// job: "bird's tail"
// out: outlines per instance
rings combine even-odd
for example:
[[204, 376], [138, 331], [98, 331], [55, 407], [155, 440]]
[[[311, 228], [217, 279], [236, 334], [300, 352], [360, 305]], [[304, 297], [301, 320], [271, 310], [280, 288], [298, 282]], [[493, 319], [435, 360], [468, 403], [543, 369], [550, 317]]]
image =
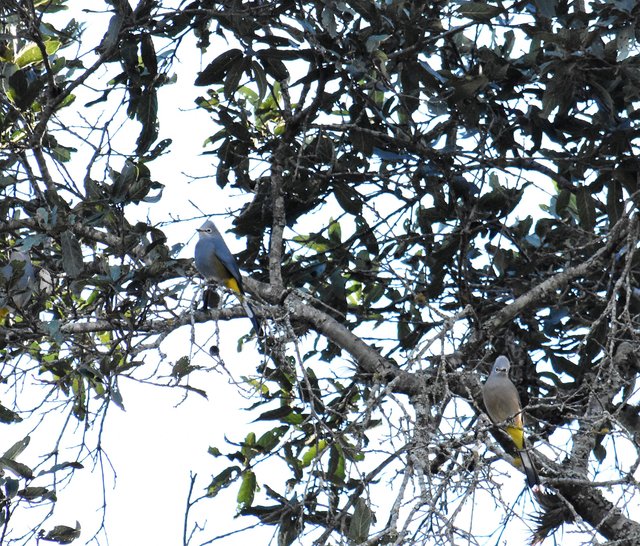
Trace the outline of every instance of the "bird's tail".
[[526, 480], [529, 487], [533, 489], [536, 486], [540, 484], [539, 476], [531, 458], [526, 448], [519, 451], [520, 460], [521, 460], [523, 469], [526, 476]]
[[252, 323], [254, 329], [258, 337], [262, 336], [262, 328], [253, 308], [246, 299], [242, 293], [238, 292], [236, 294], [245, 312]]
[[514, 443], [518, 452], [519, 457], [518, 458], [524, 470], [529, 487], [532, 488], [540, 483], [539, 477], [535, 467], [526, 446], [523, 427], [521, 425], [517, 426], [510, 425], [506, 427], [506, 431], [509, 435]]
[[262, 336], [262, 329], [260, 323], [257, 318], [252, 306], [246, 301], [241, 287], [234, 278], [230, 278], [223, 284], [228, 288], [235, 292], [236, 295], [252, 324], [257, 336]]
[[252, 306], [243, 298], [241, 301], [244, 309], [247, 314], [248, 318], [251, 320], [252, 324], [257, 336], [260, 337], [262, 334], [262, 328]]

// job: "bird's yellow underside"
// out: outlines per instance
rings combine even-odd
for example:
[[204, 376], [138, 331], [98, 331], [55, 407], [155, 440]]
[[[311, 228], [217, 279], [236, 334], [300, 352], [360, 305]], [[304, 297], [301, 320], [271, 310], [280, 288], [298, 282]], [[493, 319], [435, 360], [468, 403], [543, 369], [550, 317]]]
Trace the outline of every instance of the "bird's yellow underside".
[[522, 427], [512, 426], [507, 426], [505, 429], [511, 438], [515, 445], [518, 450], [524, 449], [524, 432]]
[[242, 294], [239, 286], [237, 282], [234, 278], [230, 277], [224, 281], [224, 285], [228, 288], [240, 295]]

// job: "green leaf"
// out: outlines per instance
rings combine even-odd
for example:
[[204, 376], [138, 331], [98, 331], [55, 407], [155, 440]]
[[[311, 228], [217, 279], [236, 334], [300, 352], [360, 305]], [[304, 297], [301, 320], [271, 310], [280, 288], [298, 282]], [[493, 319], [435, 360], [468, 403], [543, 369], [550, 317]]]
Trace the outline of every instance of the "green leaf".
[[341, 228], [339, 222], [332, 220], [329, 225], [328, 232], [329, 240], [336, 243], [341, 243]]
[[241, 486], [240, 486], [237, 497], [238, 506], [240, 510], [248, 508], [252, 505], [256, 489], [256, 477], [253, 471], [248, 470], [243, 473]]
[[332, 445], [330, 449], [328, 472], [329, 479], [335, 482], [343, 483], [346, 475], [345, 470], [345, 459], [343, 455], [342, 449], [335, 445]]
[[373, 514], [366, 502], [363, 498], [359, 498], [356, 503], [353, 515], [350, 522], [348, 533], [348, 537], [356, 543], [360, 543], [366, 541], [368, 537], [370, 528], [372, 522]]
[[[43, 58], [40, 48], [36, 43], [29, 43], [22, 48], [17, 54], [15, 60], [15, 64], [22, 68], [34, 64], [42, 62]], [[58, 40], [51, 39], [44, 42], [44, 47], [47, 55], [53, 55], [60, 47], [62, 43]]]
[[210, 446], [207, 451], [207, 453], [215, 457], [218, 457], [223, 456], [222, 452], [216, 447], [212, 446]]
[[327, 446], [327, 440], [318, 440], [315, 444], [311, 446], [303, 456], [301, 461], [302, 463], [302, 468], [307, 467], [317, 458], [322, 456]]
[[61, 11], [68, 10], [68, 8], [65, 4], [66, 0], [37, 0], [33, 3], [33, 7], [37, 10], [44, 13], [55, 13]]
[[307, 418], [308, 416], [300, 413], [294, 412], [289, 415], [283, 419], [283, 422], [294, 425], [299, 425], [303, 423]]
[[256, 445], [262, 448], [263, 452], [267, 453], [277, 446], [280, 440], [290, 427], [287, 426], [280, 426], [266, 432], [257, 440]]
[[241, 470], [238, 466], [233, 466], [227, 468], [213, 478], [206, 490], [206, 496], [211, 498], [216, 496], [219, 492], [229, 486], [236, 478], [240, 474]]
[[256, 436], [254, 432], [249, 432], [246, 437], [242, 445], [241, 452], [244, 457], [246, 463], [248, 464], [253, 457], [257, 453], [255, 448], [256, 440]]
[[462, 16], [480, 22], [487, 22], [504, 11], [502, 7], [495, 6], [482, 2], [463, 2], [458, 9], [458, 13]]

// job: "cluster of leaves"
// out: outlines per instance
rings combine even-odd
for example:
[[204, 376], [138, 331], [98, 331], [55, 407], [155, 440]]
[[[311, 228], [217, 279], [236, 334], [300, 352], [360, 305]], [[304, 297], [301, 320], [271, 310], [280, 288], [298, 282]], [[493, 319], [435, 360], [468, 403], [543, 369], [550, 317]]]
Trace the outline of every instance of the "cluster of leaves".
[[[265, 304], [259, 307], [269, 326], [259, 378], [247, 380], [258, 395], [251, 414], [268, 427], [248, 434], [230, 454], [223, 447], [210, 449], [223, 466], [206, 489], [207, 499], [236, 484], [239, 513], [278, 527], [278, 543], [288, 546], [310, 528], [321, 529], [320, 544], [339, 534], [354, 542], [368, 540], [374, 521], [370, 499], [378, 477], [402, 459], [406, 477], [379, 541], [396, 541], [399, 532], [436, 543], [449, 541], [456, 504], [441, 486], [454, 480], [469, 499], [487, 465], [472, 465], [475, 419], [446, 423], [447, 407], [462, 400], [478, 409], [476, 364], [495, 352], [510, 354], [524, 403], [531, 402], [537, 439], [548, 440], [555, 431], [580, 419], [564, 466], [548, 457], [546, 476], [570, 475], [585, 482], [583, 491], [570, 482], [561, 492], [586, 524], [612, 539], [626, 539], [638, 530], [608, 508], [586, 474], [591, 453], [600, 464], [608, 458], [608, 432], [619, 429], [636, 450], [637, 407], [633, 398], [639, 303], [637, 289], [637, 110], [640, 64], [635, 36], [640, 10], [632, 1], [600, 2], [587, 9], [569, 1], [501, 2], [320, 1], [313, 3], [196, 0], [172, 10], [158, 0], [143, 0], [133, 9], [126, 0], [112, 0], [103, 38], [90, 67], [67, 52], [80, 40], [81, 25], [74, 20], [57, 29], [46, 17], [65, 7], [66, 1], [7, 1], [1, 7], [6, 40], [0, 43], [0, 205], [3, 261], [14, 245], [29, 253], [40, 279], [28, 308], [7, 314], [1, 330], [5, 360], [31, 358], [54, 397], [70, 401], [75, 418], [89, 422], [111, 402], [122, 404], [116, 380], [143, 365], [143, 351], [156, 348], [172, 328], [208, 318], [167, 302], [179, 300], [190, 265], [175, 258], [160, 229], [126, 219], [129, 204], [156, 204], [163, 186], [154, 180], [150, 166], [172, 143], [160, 141], [158, 88], [167, 83], [176, 46], [191, 32], [210, 59], [193, 84], [206, 89], [196, 103], [213, 124], [206, 151], [214, 160], [217, 186], [246, 193], [248, 201], [234, 216], [234, 231], [248, 242], [238, 261], [254, 277], [245, 284]], [[122, 92], [127, 116], [141, 125], [135, 142], [117, 167], [109, 149], [108, 121], [100, 135], [82, 137], [95, 152], [80, 188], [66, 170], [76, 148], [60, 143], [72, 133], [60, 121], [83, 84], [104, 66], [111, 76], [102, 93], [84, 106], [101, 109]], [[3, 477], [4, 528], [12, 499], [33, 485], [11, 451], [0, 460], [25, 483]], [[389, 436], [376, 450], [386, 458], [375, 470], [367, 434], [382, 416], [407, 444], [398, 449]], [[398, 394], [410, 394], [405, 411], [416, 419], [405, 428], [384, 415], [383, 405]], [[402, 493], [412, 479], [424, 488], [401, 525]], [[198, 367], [186, 356], [173, 367], [176, 383]], [[290, 479], [274, 486], [268, 467], [281, 460]], [[450, 350], [445, 341], [459, 350], [462, 358], [423, 358]], [[5, 421], [18, 422], [18, 413], [0, 405]], [[355, 363], [348, 371], [339, 365], [345, 351]], [[99, 177], [92, 168], [99, 158], [108, 164]], [[212, 39], [232, 44], [223, 51], [211, 46]], [[623, 470], [617, 469], [621, 489], [629, 482]], [[551, 366], [539, 371], [528, 355]], [[270, 504], [258, 505], [258, 491], [264, 491]], [[354, 333], [378, 336], [368, 344]], [[539, 402], [552, 394], [556, 404]]]
[[[429, 332], [446, 324], [441, 312], [467, 313], [468, 357], [489, 341], [497, 352], [534, 353], [551, 364], [552, 373], [516, 368], [517, 379], [527, 391], [525, 401], [552, 394], [573, 400], [565, 417], [549, 406], [533, 410], [541, 437], [546, 438], [576, 415], [586, 416], [590, 381], [623, 339], [635, 339], [637, 324], [636, 268], [626, 252], [636, 244], [635, 228], [624, 232], [630, 241], [612, 236], [606, 261], [579, 281], [531, 300], [525, 314], [487, 334], [484, 326], [506, 306], [548, 278], [584, 264], [603, 249], [605, 238], [637, 203], [636, 110], [640, 62], [634, 31], [640, 13], [633, 2], [604, 2], [586, 12], [573, 2], [543, 2], [490, 5], [484, 3], [320, 2], [306, 8], [283, 2], [255, 7], [226, 1], [211, 22], [235, 47], [214, 57], [195, 82], [211, 88], [198, 104], [210, 113], [216, 128], [208, 142], [217, 160], [217, 184], [252, 192], [253, 200], [235, 215], [236, 233], [249, 239], [243, 258], [259, 278], [267, 279], [271, 256], [261, 245], [263, 231], [279, 221], [299, 232], [313, 219], [313, 232], [290, 239], [282, 271], [286, 285], [301, 288], [347, 328], [396, 323], [398, 336], [387, 340], [386, 350], [413, 366], [411, 352], [429, 342]], [[552, 193], [540, 212], [514, 218], [543, 179]], [[616, 416], [628, 407], [612, 403], [620, 382], [612, 377], [605, 407]], [[329, 342], [316, 352], [331, 362], [345, 347]], [[274, 195], [283, 195], [282, 218], [275, 217]], [[626, 383], [635, 377], [634, 365], [620, 369]], [[606, 455], [600, 442], [594, 452], [601, 463]], [[327, 216], [326, 201], [337, 204]], [[443, 405], [435, 404], [433, 414], [442, 413]]]
[[[145, 30], [156, 2], [140, 2], [136, 11], [119, 2], [92, 65], [88, 66], [72, 52], [82, 39], [83, 25], [75, 19], [61, 16], [67, 8], [65, 0], [26, 2], [3, 2], [0, 11], [2, 38], [0, 42], [0, 193], [1, 236], [0, 260], [4, 265], [0, 293], [2, 323], [0, 329], [3, 381], [15, 388], [35, 375], [42, 386], [42, 415], [67, 406], [77, 420], [92, 423], [111, 402], [123, 406], [116, 378], [140, 366], [141, 341], [157, 336], [158, 331], [137, 336], [138, 329], [148, 318], [168, 309], [166, 298], [178, 298], [181, 286], [160, 287], [167, 276], [187, 277], [188, 265], [172, 258], [164, 233], [152, 226], [127, 222], [126, 206], [159, 201], [163, 186], [153, 179], [148, 165], [169, 143], [162, 142], [149, 152], [158, 135], [156, 88], [167, 81], [168, 62], [159, 69], [152, 40]], [[87, 97], [82, 85], [99, 69], [117, 61], [124, 70], [107, 84], [107, 92], [84, 106], [98, 110], [111, 92], [124, 88], [128, 116], [143, 125], [134, 149], [121, 167], [108, 166], [97, 180], [92, 168], [99, 158], [115, 152], [68, 128], [64, 120], [80, 95]], [[77, 461], [61, 463], [56, 448], [41, 462], [56, 461], [51, 469], [31, 469], [15, 460], [11, 450], [4, 456], [2, 466], [16, 477], [2, 477], [2, 537], [7, 536], [11, 518], [21, 506], [56, 502], [56, 486], [84, 465]], [[77, 184], [73, 162], [78, 148], [64, 143], [79, 140], [95, 151], [86, 168], [83, 187]], [[24, 286], [19, 285], [25, 266], [6, 276], [4, 271], [13, 261], [13, 251], [20, 251], [38, 273]], [[2, 423], [19, 423], [25, 404], [17, 400], [13, 407], [4, 398], [0, 413]], [[62, 536], [43, 534], [41, 539], [69, 543], [79, 535], [79, 528], [68, 527], [73, 533]], [[21, 305], [15, 305], [15, 285], [30, 295]], [[98, 131], [107, 142], [108, 123], [101, 129], [89, 126], [86, 135]]]

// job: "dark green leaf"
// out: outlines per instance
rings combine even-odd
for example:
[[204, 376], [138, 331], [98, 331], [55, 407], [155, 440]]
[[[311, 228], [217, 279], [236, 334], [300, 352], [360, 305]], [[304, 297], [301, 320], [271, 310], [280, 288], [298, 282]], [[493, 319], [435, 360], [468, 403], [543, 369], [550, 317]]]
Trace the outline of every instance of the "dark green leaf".
[[4, 406], [5, 405], [0, 404], [0, 422], [8, 424], [15, 422], [19, 422], [23, 420], [17, 413]]
[[26, 487], [18, 492], [18, 496], [27, 500], [32, 501], [39, 499], [40, 501], [49, 500], [56, 501], [56, 496], [55, 492], [50, 490], [45, 487]]
[[458, 8], [458, 13], [462, 16], [480, 22], [487, 22], [494, 17], [502, 13], [504, 9], [500, 7], [491, 5], [484, 2], [463, 2]]
[[83, 258], [81, 246], [74, 234], [70, 231], [66, 231], [61, 234], [61, 243], [63, 267], [68, 276], [73, 279], [77, 278], [83, 271]]
[[558, 3], [558, 0], [532, 0], [541, 16], [551, 19], [556, 17], [556, 7]]
[[224, 96], [229, 100], [233, 99], [233, 96], [237, 90], [247, 67], [244, 61], [242, 61], [232, 66], [225, 79], [223, 89]]
[[268, 82], [266, 78], [266, 75], [262, 67], [258, 62], [252, 61], [251, 64], [251, 69], [255, 79], [255, 82], [258, 88], [258, 102], [262, 102], [268, 90]]
[[363, 204], [361, 195], [347, 183], [339, 183], [334, 186], [336, 200], [343, 209], [350, 214], [357, 215], [362, 212]]
[[356, 543], [360, 543], [366, 541], [368, 537], [373, 515], [365, 500], [362, 497], [357, 499], [353, 515], [350, 522], [348, 533], [348, 537]]
[[556, 199], [555, 209], [558, 216], [562, 216], [569, 204], [572, 194], [569, 190], [562, 189], [559, 193]]
[[2, 457], [6, 459], [14, 459], [20, 455], [26, 448], [30, 442], [30, 437], [26, 436], [25, 438], [15, 443], [4, 453]]
[[129, 159], [126, 159], [121, 172], [119, 173], [111, 170], [111, 176], [114, 180], [112, 191], [112, 196], [116, 202], [118, 202], [125, 198], [131, 185], [135, 182], [138, 176], [138, 170], [136, 164]]
[[281, 518], [279, 527], [277, 541], [278, 539], [278, 546], [290, 546], [297, 538], [304, 527], [302, 520], [302, 512], [294, 512], [289, 517]]
[[5, 468], [11, 471], [16, 475], [26, 479], [33, 479], [33, 471], [27, 466], [14, 460], [3, 457], [0, 457], [0, 468]]
[[195, 85], [200, 86], [205, 86], [213, 84], [220, 84], [224, 82], [228, 72], [242, 57], [243, 53], [238, 49], [230, 49], [219, 56], [204, 69], [195, 80]]
[[260, 55], [265, 71], [272, 76], [275, 80], [280, 82], [285, 80], [289, 78], [289, 72], [286, 67], [284, 63], [279, 59], [274, 56], [267, 54]]
[[16, 496], [18, 492], [20, 484], [20, 480], [9, 477], [5, 477], [5, 493], [6, 497], [10, 499]]
[[588, 187], [581, 187], [576, 192], [576, 200], [579, 218], [581, 227], [586, 230], [592, 231], [596, 223], [596, 214], [595, 201]]
[[288, 426], [280, 426], [266, 432], [256, 441], [256, 445], [262, 448], [263, 452], [267, 453], [277, 446], [281, 438], [282, 438], [289, 428]]
[[55, 542], [59, 544], [69, 544], [81, 536], [81, 526], [79, 522], [76, 522], [75, 529], [68, 526], [62, 525], [55, 526], [52, 530], [45, 534], [43, 530], [39, 531], [38, 538], [41, 540]]
[[81, 463], [77, 462], [65, 462], [56, 464], [52, 467], [47, 470], [41, 471], [38, 474], [39, 476], [45, 474], [58, 472], [58, 471], [70, 468], [75, 469], [82, 469], [85, 467]]
[[214, 497], [222, 490], [230, 485], [236, 478], [240, 474], [241, 470], [238, 466], [233, 466], [227, 468], [212, 479], [212, 481], [207, 488], [206, 497]]
[[149, 34], [143, 34], [141, 42], [141, 56], [144, 66], [149, 72], [149, 76], [153, 78], [157, 75], [157, 59], [154, 44], [152, 38]]
[[622, 216], [624, 212], [624, 197], [621, 183], [617, 180], [614, 179], [609, 181], [607, 188], [607, 212], [610, 223], [615, 224]]
[[340, 223], [334, 220], [330, 222], [328, 229], [329, 240], [335, 243], [341, 243], [341, 228]]
[[261, 414], [254, 420], [257, 421], [281, 420], [291, 414], [294, 410], [289, 406], [282, 406], [276, 409], [267, 411]]
[[329, 479], [330, 479], [334, 482], [341, 484], [343, 483], [346, 475], [345, 472], [345, 459], [341, 450], [338, 446], [332, 445], [330, 449], [328, 472]]
[[136, 118], [142, 125], [142, 129], [136, 142], [137, 146], [136, 153], [139, 156], [144, 155], [149, 149], [158, 136], [159, 124], [157, 117], [157, 112], [158, 106], [156, 89], [149, 89], [140, 97], [136, 111]]
[[599, 444], [593, 448], [593, 452], [594, 456], [599, 463], [603, 463], [606, 457], [607, 453], [606, 449], [603, 445]]

